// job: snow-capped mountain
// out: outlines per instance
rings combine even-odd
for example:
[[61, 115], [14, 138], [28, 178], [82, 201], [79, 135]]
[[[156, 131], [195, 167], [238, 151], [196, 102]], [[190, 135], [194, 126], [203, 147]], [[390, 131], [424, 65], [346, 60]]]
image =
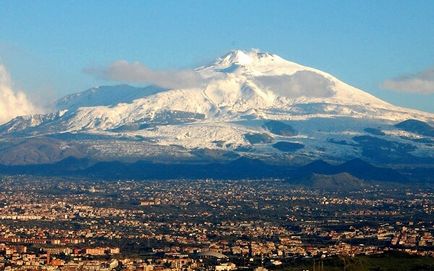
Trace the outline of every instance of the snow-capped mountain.
[[102, 106], [113, 106], [122, 103], [129, 103], [136, 99], [142, 98], [154, 94], [163, 90], [162, 88], [154, 86], [150, 86], [142, 88], [133, 87], [128, 85], [118, 85], [114, 86], [103, 86], [91, 88], [85, 91], [68, 95], [56, 101], [53, 106], [56, 110], [75, 110], [81, 107]]
[[[83, 154], [103, 159], [117, 159], [121, 158], [140, 159], [159, 157], [164, 153], [171, 157], [186, 159], [197, 157], [199, 150], [207, 150], [208, 155], [220, 157], [222, 153], [257, 157], [267, 159], [296, 162], [321, 158], [327, 160], [343, 160], [356, 157], [362, 157], [382, 163], [407, 163], [409, 158], [424, 164], [434, 157], [434, 137], [400, 128], [397, 124], [410, 119], [418, 121], [429, 127], [434, 123], [434, 114], [394, 106], [343, 82], [327, 73], [291, 62], [273, 54], [256, 51], [243, 51], [237, 50], [217, 59], [213, 64], [194, 69], [202, 80], [196, 87], [165, 89], [155, 87], [137, 88], [124, 85], [96, 88], [64, 97], [55, 104], [59, 112], [43, 115], [20, 117], [0, 126], [0, 134], [4, 137], [20, 138], [36, 137], [55, 138], [71, 144], [85, 144], [89, 153]], [[383, 157], [370, 157], [376, 149], [372, 145], [389, 153]]]

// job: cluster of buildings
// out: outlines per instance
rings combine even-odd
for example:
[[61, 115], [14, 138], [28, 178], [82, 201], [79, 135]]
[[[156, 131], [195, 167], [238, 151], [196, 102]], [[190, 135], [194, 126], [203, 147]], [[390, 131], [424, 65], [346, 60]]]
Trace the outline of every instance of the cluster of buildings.
[[7, 245], [1, 242], [0, 247], [0, 269], [4, 270], [79, 270], [84, 267], [87, 270], [112, 270], [118, 266], [117, 260], [113, 259], [109, 260], [89, 260], [89, 257], [96, 256], [105, 256], [110, 258], [120, 253], [119, 248], [102, 247], [88, 248], [76, 248], [72, 249], [68, 247], [55, 247], [39, 248], [23, 245]]
[[317, 258], [380, 254], [396, 251], [414, 255], [434, 257], [433, 234], [434, 191], [428, 189], [388, 186], [372, 186], [359, 191], [341, 193], [319, 191], [292, 185], [279, 180], [241, 181], [192, 180], [156, 181], [127, 181], [109, 182], [71, 179], [63, 180], [22, 176], [18, 177], [3, 177], [0, 182], [0, 270], [199, 270], [232, 270], [242, 267], [250, 269], [283, 266], [289, 259], [309, 257]]

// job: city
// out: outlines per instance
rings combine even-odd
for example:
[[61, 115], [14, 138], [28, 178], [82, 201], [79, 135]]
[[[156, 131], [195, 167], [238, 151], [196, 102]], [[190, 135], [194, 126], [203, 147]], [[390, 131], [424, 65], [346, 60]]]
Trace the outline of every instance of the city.
[[430, 268], [434, 263], [433, 233], [434, 191], [430, 186], [408, 186], [383, 183], [376, 183], [362, 189], [348, 192], [328, 192], [291, 184], [283, 180], [248, 180], [226, 181], [222, 180], [110, 181], [70, 178], [27, 176], [1, 176], [0, 189], [0, 268], [4, 270], [199, 270], [271, 269], [302, 270], [294, 268], [306, 265], [307, 270], [320, 270], [330, 262], [346, 263], [360, 256], [367, 257], [395, 254], [424, 259], [420, 268]]

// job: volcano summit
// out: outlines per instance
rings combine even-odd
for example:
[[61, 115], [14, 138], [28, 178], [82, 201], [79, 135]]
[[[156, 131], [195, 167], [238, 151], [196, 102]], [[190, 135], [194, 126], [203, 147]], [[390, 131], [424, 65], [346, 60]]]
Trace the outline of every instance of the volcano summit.
[[171, 88], [156, 86], [149, 86], [141, 88], [125, 85], [97, 87], [62, 98], [55, 103], [56, 112], [18, 117], [0, 126], [1, 142], [0, 165], [17, 166], [57, 163], [71, 157], [99, 162], [115, 161], [128, 162], [145, 161], [153, 163], [185, 163], [230, 162], [241, 157], [258, 160], [275, 165], [303, 165], [316, 160], [322, 160], [332, 163], [341, 163], [355, 159], [361, 159], [370, 163], [387, 167], [410, 167], [432, 165], [434, 161], [434, 114], [395, 106], [347, 84], [327, 73], [291, 62], [273, 54], [256, 51], [235, 50], [219, 58], [214, 63], [193, 69], [197, 83], [188, 87]]

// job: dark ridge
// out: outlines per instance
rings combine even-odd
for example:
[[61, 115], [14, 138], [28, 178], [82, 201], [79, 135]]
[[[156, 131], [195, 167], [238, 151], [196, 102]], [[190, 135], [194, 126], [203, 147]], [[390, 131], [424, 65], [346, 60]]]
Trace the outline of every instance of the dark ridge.
[[272, 145], [274, 148], [280, 151], [285, 152], [294, 152], [300, 149], [304, 148], [304, 145], [299, 143], [288, 142], [284, 141], [280, 141]]
[[383, 181], [400, 182], [405, 182], [409, 179], [398, 172], [392, 169], [386, 168], [376, 167], [362, 160], [357, 158], [346, 162], [342, 164], [338, 165], [332, 165], [320, 160], [315, 161], [307, 165], [298, 168], [297, 173], [295, 176], [296, 178], [300, 178], [304, 176], [308, 176], [308, 174], [313, 173], [328, 175], [332, 175], [346, 172], [357, 178], [367, 180]]
[[300, 171], [309, 172], [321, 173], [325, 173], [329, 172], [332, 173], [332, 170], [329, 170], [334, 167], [330, 164], [322, 160], [316, 160], [299, 168]]
[[95, 161], [91, 160], [92, 159], [84, 158], [69, 157], [67, 158], [62, 160], [57, 163], [56, 162], [56, 166], [68, 171], [88, 168], [95, 164]]
[[413, 119], [409, 119], [409, 120], [404, 121], [397, 124], [394, 126], [402, 130], [409, 132], [415, 133], [420, 135], [434, 137], [434, 127], [425, 122]]
[[367, 135], [361, 136], [356, 136], [352, 138], [355, 142], [357, 142], [362, 151], [362, 155], [371, 161], [378, 163], [382, 163], [387, 164], [391, 163], [400, 164], [398, 163], [407, 164], [423, 164], [430, 163], [434, 162], [433, 158], [427, 157], [420, 157], [413, 155], [413, 151], [417, 149], [414, 144], [404, 143], [396, 141], [383, 139], [378, 137]]
[[154, 179], [162, 179], [189, 178], [193, 179], [204, 178], [227, 179], [260, 178], [283, 176], [288, 169], [267, 164], [259, 160], [242, 157], [227, 163], [190, 164], [169, 164], [155, 163], [144, 161], [140, 161], [129, 164], [118, 162], [101, 162], [83, 171], [79, 172], [80, 175], [84, 174], [89, 176], [102, 177], [107, 175], [117, 178], [125, 177], [125, 173], [129, 178]]
[[356, 177], [367, 180], [376, 180], [398, 182], [404, 182], [408, 180], [406, 177], [392, 169], [379, 167], [374, 166], [358, 158], [351, 160], [346, 162], [338, 166], [337, 167], [337, 171], [342, 172], [347, 172]]
[[366, 182], [345, 172], [332, 175], [326, 175], [313, 173], [302, 181], [302, 184], [318, 189], [328, 191], [348, 192], [362, 189], [366, 184]]
[[256, 133], [250, 133], [248, 134], [244, 134], [244, 138], [251, 144], [259, 144], [270, 143], [273, 141], [273, 137], [272, 137], [267, 134], [263, 133], [264, 134]]
[[298, 134], [296, 130], [291, 126], [290, 125], [280, 121], [272, 120], [268, 120], [270, 121], [266, 121], [263, 125], [263, 128], [269, 131], [274, 134], [278, 135], [287, 136], [294, 136]]
[[204, 179], [208, 178], [219, 179], [252, 179], [273, 178], [284, 179], [296, 183], [307, 178], [313, 174], [332, 175], [347, 173], [361, 180], [414, 183], [429, 182], [434, 181], [434, 167], [408, 169], [399, 171], [393, 169], [374, 166], [360, 159], [355, 159], [339, 165], [332, 165], [320, 160], [315, 161], [303, 166], [293, 166], [269, 164], [260, 160], [243, 157], [227, 162], [213, 162], [197, 164], [191, 163], [173, 163], [169, 164], [140, 161], [129, 163], [118, 161], [94, 161], [87, 159], [81, 159], [70, 157], [53, 164], [10, 166], [0, 165], [0, 174], [15, 175], [21, 174], [47, 176], [72, 176], [96, 178], [111, 180], [122, 179], [140, 179], [144, 180], [151, 179], [161, 180], [174, 179]]

